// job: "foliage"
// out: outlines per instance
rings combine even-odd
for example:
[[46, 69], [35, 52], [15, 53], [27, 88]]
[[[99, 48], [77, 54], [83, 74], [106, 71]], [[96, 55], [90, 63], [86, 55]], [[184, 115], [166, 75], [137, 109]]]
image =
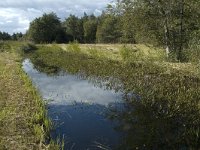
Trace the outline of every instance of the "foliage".
[[189, 43], [189, 48], [187, 49], [189, 49], [185, 55], [188, 59], [187, 60], [192, 62], [199, 63], [200, 63], [200, 39], [199, 41], [200, 37], [200, 29], [199, 31], [193, 32], [193, 33], [191, 37], [191, 39]]
[[85, 22], [84, 22], [83, 26], [84, 30], [84, 38], [86, 43], [95, 43], [96, 41], [97, 24], [96, 18], [88, 20]]
[[11, 36], [9, 33], [3, 32], [0, 31], [0, 42], [1, 40], [4, 41], [13, 40], [14, 41], [21, 40], [23, 38], [23, 34], [21, 32], [19, 33], [13, 33]]
[[84, 13], [83, 17], [78, 17], [72, 14], [66, 18], [64, 22], [61, 22], [55, 13], [45, 14], [41, 17], [37, 18], [30, 23], [30, 27], [26, 35], [24, 36], [20, 33], [13, 34], [12, 36], [4, 32], [0, 32], [0, 40], [19, 40], [27, 36], [36, 43], [53, 43], [51, 42], [62, 43], [76, 40], [81, 43], [133, 43], [137, 43], [150, 44], [159, 47], [166, 48], [166, 55], [170, 61], [176, 61], [180, 62], [189, 61], [190, 54], [192, 47], [196, 47], [196, 43], [190, 41], [192, 40], [194, 35], [197, 40], [198, 36], [194, 33], [199, 31], [200, 23], [199, 21], [200, 13], [199, 9], [200, 5], [197, 0], [169, 0], [171, 1], [157, 0], [152, 1], [146, 0], [116, 0], [109, 4], [106, 9], [100, 16], [88, 15]]
[[149, 45], [124, 45], [120, 48], [119, 52], [121, 57], [123, 61], [128, 62], [141, 61], [150, 63], [150, 61], [159, 61], [161, 63], [166, 60], [166, 58], [163, 50], [161, 49], [159, 49]]
[[98, 25], [97, 30], [96, 37], [97, 35], [97, 42], [100, 43], [118, 43], [120, 40], [120, 33], [121, 35], [119, 28], [118, 24], [117, 26], [118, 21], [118, 17], [114, 17], [110, 15], [106, 15], [103, 19], [102, 23]]
[[77, 40], [81, 42], [83, 41], [84, 34], [83, 31], [83, 24], [82, 20], [77, 17], [74, 15], [70, 15], [63, 23], [64, 26], [66, 30], [67, 35], [69, 35], [73, 37], [72, 41], [73, 40]]
[[23, 38], [23, 34], [21, 32], [19, 33], [13, 33], [13, 36], [12, 34], [11, 39], [15, 41], [20, 40]]
[[[19, 62], [23, 59], [18, 55], [16, 50], [11, 43], [11, 47], [15, 50], [8, 52], [10, 53], [4, 52], [0, 53], [0, 107], [1, 105], [0, 112], [0, 149], [44, 149], [47, 147], [45, 142], [49, 134], [50, 122], [48, 118], [46, 113], [45, 106], [37, 90], [33, 86], [31, 81], [23, 71]], [[14, 43], [14, 47], [18, 44]], [[54, 147], [53, 145], [50, 146]]]
[[[125, 46], [125, 44], [120, 50], [120, 54], [123, 60], [126, 61], [130, 61], [132, 58], [133, 58], [134, 59], [131, 61], [135, 61], [134, 60], [137, 59], [137, 56], [139, 59], [139, 54], [138, 52], [137, 54], [138, 49], [133, 49], [129, 46]], [[135, 59], [134, 58], [133, 57], [135, 57], [136, 58]], [[136, 55], [138, 54], [138, 56]]]
[[[108, 82], [106, 88], [109, 89], [113, 89], [116, 91], [121, 91], [124, 96], [124, 103], [126, 109], [118, 111], [111, 109], [114, 113], [109, 114], [112, 119], [116, 120], [120, 123], [119, 130], [125, 132], [121, 145], [121, 149], [127, 148], [128, 149], [134, 149], [138, 148], [143, 149], [157, 149], [161, 147], [164, 149], [179, 149], [177, 148], [196, 149], [199, 145], [198, 139], [200, 122], [199, 117], [200, 113], [199, 102], [200, 96], [199, 94], [200, 90], [199, 86], [200, 82], [199, 76], [193, 74], [189, 74], [177, 69], [171, 69], [167, 67], [161, 66], [154, 62], [148, 63], [149, 62], [133, 61], [127, 63], [123, 63], [118, 60], [112, 60], [106, 57], [96, 55], [98, 50], [92, 50], [90, 55], [81, 52], [77, 53], [72, 50], [64, 51], [62, 50], [54, 51], [54, 48], [49, 48], [45, 50], [40, 49], [31, 55], [31, 59], [33, 63], [38, 65], [43, 64], [48, 67], [52, 66], [56, 66], [65, 70], [71, 73], [77, 74], [80, 73], [82, 78], [87, 78], [102, 87], [100, 80]], [[127, 47], [122, 50], [124, 56], [130, 56], [125, 53], [132, 53], [130, 48]]]
[[8, 51], [12, 48], [11, 47], [8, 43], [9, 42], [6, 42], [0, 41], [0, 52]]
[[0, 31], [0, 41], [3, 40], [11, 40], [11, 35], [7, 34], [9, 33], [3, 32]]
[[75, 42], [70, 42], [68, 45], [67, 49], [76, 53], [79, 53], [81, 51], [78, 41], [73, 41]]
[[28, 43], [23, 45], [20, 47], [20, 50], [25, 53], [29, 53], [35, 50], [37, 50], [36, 44], [35, 46], [33, 43]]
[[30, 27], [28, 31], [29, 38], [35, 42], [38, 43], [51, 43], [55, 41], [56, 42], [60, 43], [65, 42], [65, 34], [64, 30], [61, 25], [61, 23], [59, 19], [54, 12], [49, 14], [43, 14], [43, 16], [38, 18], [37, 18], [30, 23]]

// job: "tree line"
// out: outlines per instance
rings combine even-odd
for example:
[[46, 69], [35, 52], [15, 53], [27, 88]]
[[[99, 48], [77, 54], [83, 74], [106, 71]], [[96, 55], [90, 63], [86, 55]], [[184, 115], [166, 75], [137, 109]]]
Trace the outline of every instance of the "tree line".
[[11, 36], [10, 34], [6, 32], [1, 32], [0, 30], [0, 41], [11, 40], [20, 40], [23, 36], [23, 35], [21, 32], [17, 33], [13, 33]]
[[183, 54], [186, 49], [199, 41], [200, 33], [200, 5], [199, 0], [117, 0], [114, 2], [107, 5], [106, 10], [104, 10], [100, 16], [89, 15], [85, 13], [81, 18], [74, 15], [71, 15], [62, 22], [55, 13], [43, 14], [43, 16], [35, 19], [30, 24], [29, 29], [25, 35], [26, 39], [32, 40], [36, 43], [50, 43], [54, 42], [59, 43], [65, 43], [76, 40], [80, 43], [146, 43], [166, 48], [166, 55], [174, 54], [177, 60], [184, 61], [185, 57]]

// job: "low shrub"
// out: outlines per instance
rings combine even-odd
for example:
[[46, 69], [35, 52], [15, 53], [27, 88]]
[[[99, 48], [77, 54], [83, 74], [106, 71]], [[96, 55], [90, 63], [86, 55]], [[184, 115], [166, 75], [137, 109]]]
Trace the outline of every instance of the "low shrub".
[[0, 52], [3, 52], [11, 49], [11, 47], [7, 42], [1, 41], [0, 42]]
[[68, 45], [67, 49], [76, 53], [80, 53], [81, 49], [79, 45], [78, 41], [73, 41], [75, 42], [70, 42]]
[[129, 46], [127, 46], [123, 45], [125, 46], [121, 47], [119, 51], [121, 56], [124, 61], [128, 61], [137, 59], [138, 58], [139, 58], [140, 53], [138, 49], [137, 48], [133, 48]]
[[28, 53], [31, 52], [38, 49], [37, 48], [33, 43], [28, 43], [23, 45], [20, 47], [20, 51], [21, 49], [24, 53]]

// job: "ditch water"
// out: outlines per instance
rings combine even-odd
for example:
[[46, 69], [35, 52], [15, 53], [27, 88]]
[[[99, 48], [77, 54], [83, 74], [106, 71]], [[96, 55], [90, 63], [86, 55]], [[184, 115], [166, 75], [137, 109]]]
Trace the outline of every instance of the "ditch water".
[[121, 137], [121, 133], [115, 129], [117, 122], [112, 121], [108, 119], [107, 114], [109, 111], [110, 106], [118, 108], [121, 105], [123, 105], [122, 100], [122, 93], [111, 90], [106, 89], [104, 86], [100, 87], [96, 85], [92, 82], [86, 79], [82, 78], [80, 74], [75, 74], [75, 75], [65, 72], [59, 70], [57, 74], [49, 75], [43, 72], [38, 71], [34, 66], [29, 59], [25, 59], [23, 63], [23, 69], [29, 76], [32, 79], [33, 83], [40, 92], [43, 98], [48, 101], [48, 114], [55, 126], [54, 130], [52, 131], [51, 136], [55, 139], [57, 137], [64, 138], [65, 145], [65, 149], [80, 150], [111, 149], [115, 148], [118, 144]]
[[[83, 61], [81, 66], [76, 59], [65, 63], [65, 67], [69, 70], [65, 72], [53, 65], [49, 66], [39, 59], [37, 60], [33, 59], [34, 66], [29, 59], [25, 59], [23, 63], [23, 69], [30, 77], [37, 88], [40, 92], [44, 100], [47, 100], [48, 114], [56, 127], [51, 132], [52, 138], [56, 140], [57, 138], [64, 139], [65, 146], [65, 150], [106, 150], [117, 149], [121, 150], [144, 149], [176, 149], [180, 150], [199, 149], [200, 145], [199, 138], [199, 101], [193, 101], [199, 99], [199, 92], [194, 90], [198, 86], [189, 80], [183, 82], [182, 80], [176, 84], [183, 84], [190, 85], [190, 93], [193, 97], [186, 101], [177, 99], [168, 100], [161, 92], [157, 95], [141, 96], [136, 95], [134, 91], [129, 89], [138, 81], [131, 77], [127, 78], [131, 86], [127, 86], [126, 79], [121, 72], [122, 67], [119, 72], [109, 72], [112, 67], [108, 65], [102, 66], [95, 62], [93, 68], [88, 69], [88, 63], [93, 65], [93, 60]], [[144, 90], [150, 93], [154, 93], [155, 87], [153, 83], [144, 78], [144, 80], [150, 88]], [[177, 89], [171, 84], [161, 84], [169, 91]], [[126, 72], [126, 76], [131, 76], [132, 72]], [[163, 81], [169, 77], [165, 78], [163, 76]], [[176, 93], [179, 97], [181, 93]], [[154, 84], [162, 87], [160, 84]], [[171, 77], [170, 80], [175, 79]]]

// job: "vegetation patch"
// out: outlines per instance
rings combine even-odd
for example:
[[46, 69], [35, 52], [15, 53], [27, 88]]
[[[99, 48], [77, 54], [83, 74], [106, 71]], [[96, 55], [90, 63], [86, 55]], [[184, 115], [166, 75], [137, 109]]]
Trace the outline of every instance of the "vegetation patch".
[[33, 86], [31, 81], [23, 71], [20, 64], [21, 58], [14, 52], [9, 51], [7, 52], [0, 52], [0, 149], [4, 150], [5, 149], [56, 149], [56, 144], [45, 145], [45, 142], [51, 127], [51, 124], [46, 114], [45, 106], [38, 92]]
[[32, 51], [37, 50], [37, 47], [32, 43], [25, 43], [27, 44], [23, 44], [20, 48], [20, 50], [24, 53], [30, 53]]
[[[64, 51], [61, 49], [53, 47], [48, 47], [43, 46], [29, 56], [37, 68], [43, 68], [43, 71], [47, 70], [52, 67], [57, 67], [73, 74], [81, 74], [81, 77], [90, 80], [100, 87], [102, 87], [101, 81], [106, 81], [106, 88], [123, 92], [124, 96], [124, 101], [127, 108], [125, 111], [121, 111], [113, 110], [110, 115], [111, 118], [120, 122], [120, 126], [119, 129], [127, 133], [121, 144], [121, 148], [128, 147], [129, 149], [144, 148], [144, 142], [147, 149], [161, 148], [179, 148], [180, 145], [183, 148], [194, 149], [198, 148], [199, 144], [200, 110], [200, 77], [196, 74], [186, 72], [179, 69], [170, 67], [164, 63], [160, 64], [154, 61], [139, 61], [129, 58], [132, 61], [117, 60], [109, 59], [109, 57], [102, 55], [96, 55], [101, 52], [96, 50], [89, 53], [81, 52], [77, 53], [72, 50]], [[130, 92], [139, 96], [131, 96], [130, 97]], [[127, 49], [122, 51], [127, 51]]]

